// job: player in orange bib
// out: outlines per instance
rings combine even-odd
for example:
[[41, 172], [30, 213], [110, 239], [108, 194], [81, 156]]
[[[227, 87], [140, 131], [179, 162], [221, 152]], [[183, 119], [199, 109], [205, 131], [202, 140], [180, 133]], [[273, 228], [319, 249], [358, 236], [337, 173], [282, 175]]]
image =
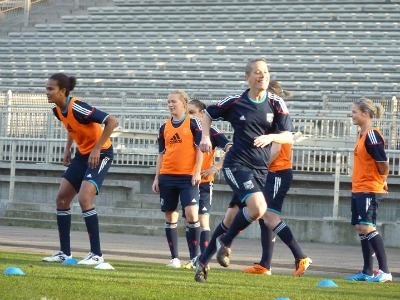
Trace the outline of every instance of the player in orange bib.
[[201, 180], [201, 168], [203, 160], [203, 155], [198, 146], [201, 139], [201, 126], [200, 121], [188, 115], [188, 105], [189, 97], [184, 91], [176, 90], [171, 92], [168, 96], [167, 104], [171, 114], [171, 118], [167, 120], [160, 128], [158, 137], [159, 149], [159, 154], [157, 158], [156, 173], [152, 188], [153, 192], [160, 194], [161, 211], [165, 212], [165, 229], [167, 241], [171, 252], [171, 260], [167, 265], [168, 267], [177, 268], [181, 267], [178, 250], [178, 237], [177, 224], [179, 215], [177, 208], [180, 201], [188, 223], [188, 236], [190, 248], [190, 253], [195, 253], [197, 247], [199, 242], [200, 230], [200, 226], [198, 213], [199, 199], [199, 184]]
[[[53, 112], [57, 119], [62, 122], [68, 132], [67, 141], [64, 152], [63, 164], [69, 168], [64, 172], [56, 199], [57, 211], [57, 221], [60, 243], [60, 250], [51, 256], [43, 258], [43, 261], [52, 262], [62, 262], [69, 258], [72, 258], [70, 246], [70, 236], [71, 218], [70, 205], [73, 199], [77, 195], [89, 236], [90, 246], [90, 251], [87, 256], [77, 263], [87, 265], [95, 265], [105, 262], [100, 248], [99, 225], [98, 217], [94, 205], [94, 200], [100, 189], [113, 159], [113, 149], [110, 136], [118, 124], [117, 119], [113, 116], [93, 107], [79, 99], [69, 96], [76, 84], [76, 78], [67, 76], [63, 73], [56, 73], [49, 78], [46, 85], [46, 91], [48, 102], [54, 104]], [[75, 156], [71, 160], [71, 148], [74, 141], [77, 146]], [[104, 128], [100, 125], [104, 123]]]
[[[210, 224], [209, 222], [212, 202], [213, 190], [214, 174], [222, 169], [223, 158], [214, 164], [214, 155], [217, 148], [228, 151], [231, 146], [231, 143], [219, 129], [214, 126], [211, 126], [210, 131], [210, 136], [214, 150], [208, 153], [203, 153], [203, 161], [201, 175], [202, 179], [199, 185], [199, 191], [200, 195], [199, 202], [199, 214], [200, 228], [201, 228], [199, 244], [200, 254], [204, 253], [205, 248], [207, 247], [210, 239]], [[207, 105], [199, 100], [191, 100], [189, 103], [189, 114], [201, 120]], [[199, 254], [197, 249], [195, 253], [190, 253], [190, 261], [183, 266], [184, 268], [189, 269], [195, 268], [196, 261]], [[188, 233], [189, 229], [187, 227], [186, 234], [188, 245], [190, 244]], [[190, 245], [189, 247], [189, 251], [191, 249]], [[183, 216], [185, 218], [184, 213]]]
[[[351, 204], [352, 218], [351, 222], [355, 227], [360, 239], [364, 262], [362, 271], [346, 278], [347, 280], [356, 281], [383, 282], [392, 281], [392, 276], [389, 271], [385, 249], [383, 240], [376, 228], [376, 221], [378, 204], [383, 194], [388, 192], [387, 179], [389, 171], [389, 163], [384, 149], [385, 143], [382, 134], [377, 127], [372, 126], [373, 118], [380, 118], [383, 114], [383, 108], [380, 104], [376, 105], [370, 99], [362, 98], [354, 102], [352, 108], [352, 116], [353, 124], [359, 126], [359, 130], [356, 143], [354, 150], [354, 164], [352, 178], [352, 189]], [[374, 275], [373, 268], [373, 253], [375, 253], [379, 266], [379, 270]]]

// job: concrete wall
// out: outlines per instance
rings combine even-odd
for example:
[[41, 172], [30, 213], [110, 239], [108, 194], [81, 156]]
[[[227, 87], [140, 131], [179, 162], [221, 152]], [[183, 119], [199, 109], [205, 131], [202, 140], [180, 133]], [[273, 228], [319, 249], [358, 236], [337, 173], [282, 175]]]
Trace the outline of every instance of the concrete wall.
[[[299, 241], [310, 242], [318, 242], [338, 244], [359, 244], [358, 238], [349, 222], [350, 213], [349, 186], [349, 179], [343, 178], [338, 218], [332, 218], [333, 200], [333, 177], [329, 174], [295, 174], [295, 180], [285, 202], [282, 218], [290, 227]], [[159, 211], [158, 196], [151, 192], [151, 188], [155, 171], [153, 167], [119, 167], [113, 166], [110, 171], [100, 195], [96, 199], [96, 206], [101, 217], [101, 225], [104, 231], [160, 235], [164, 234], [164, 223], [163, 214]], [[58, 187], [58, 183], [64, 168], [59, 165], [19, 164], [16, 172], [17, 180], [15, 186], [14, 201], [9, 200], [9, 165], [0, 162], [0, 224], [19, 225], [37, 227], [56, 227], [54, 200]], [[395, 197], [399, 192], [393, 192], [380, 206], [378, 213], [378, 229], [383, 235], [387, 247], [400, 247], [400, 218], [398, 201]], [[218, 181], [215, 185], [211, 222], [214, 228], [222, 220], [232, 194], [229, 187]], [[243, 238], [258, 238], [261, 234], [256, 221], [239, 236]], [[73, 219], [75, 223], [74, 228], [84, 230], [79, 216], [80, 212], [76, 200], [71, 213], [78, 215]], [[397, 189], [398, 185], [392, 184], [393, 190]]]

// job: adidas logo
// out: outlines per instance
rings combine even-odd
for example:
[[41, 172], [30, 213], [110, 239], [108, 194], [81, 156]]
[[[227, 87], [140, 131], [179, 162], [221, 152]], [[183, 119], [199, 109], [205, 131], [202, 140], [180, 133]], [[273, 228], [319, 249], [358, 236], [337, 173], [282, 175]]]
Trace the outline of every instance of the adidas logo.
[[242, 115], [239, 119], [242, 120], [246, 120], [245, 116]]
[[70, 132], [75, 132], [71, 126], [70, 125], [69, 123], [66, 128], [67, 131]]
[[89, 174], [85, 177], [88, 178], [92, 178], [92, 176], [93, 175]]
[[191, 199], [193, 200], [190, 202], [195, 203], [197, 202], [196, 199]]
[[174, 133], [176, 134], [171, 138], [169, 143], [172, 144], [178, 143], [182, 143], [182, 141], [178, 133]]

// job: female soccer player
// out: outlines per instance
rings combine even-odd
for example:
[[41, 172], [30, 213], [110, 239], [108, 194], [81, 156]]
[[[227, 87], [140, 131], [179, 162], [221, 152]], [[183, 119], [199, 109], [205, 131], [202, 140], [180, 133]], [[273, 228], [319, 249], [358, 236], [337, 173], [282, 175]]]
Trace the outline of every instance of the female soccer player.
[[181, 268], [178, 251], [178, 236], [177, 225], [179, 214], [176, 210], [180, 201], [188, 223], [188, 238], [190, 242], [190, 253], [195, 253], [198, 244], [200, 232], [200, 225], [198, 217], [199, 193], [198, 186], [201, 180], [201, 168], [203, 160], [203, 154], [198, 146], [201, 139], [201, 126], [200, 121], [195, 118], [191, 118], [188, 114], [188, 105], [189, 97], [184, 91], [178, 90], [174, 90], [168, 96], [167, 105], [172, 116], [160, 127], [158, 136], [159, 150], [159, 154], [157, 158], [156, 173], [152, 188], [153, 192], [160, 194], [161, 211], [165, 212], [166, 228], [166, 237], [170, 250], [172, 259], [166, 266], [176, 268]]
[[[42, 258], [47, 262], [61, 262], [72, 257], [70, 246], [70, 234], [71, 220], [70, 205], [73, 199], [77, 195], [89, 236], [90, 246], [90, 251], [86, 257], [77, 264], [96, 265], [104, 262], [100, 244], [98, 216], [94, 204], [94, 200], [100, 189], [113, 159], [113, 147], [109, 138], [113, 131], [118, 125], [117, 118], [93, 107], [86, 103], [69, 95], [76, 85], [76, 78], [62, 73], [56, 73], [49, 78], [46, 85], [46, 92], [49, 104], [54, 102], [53, 113], [64, 125], [68, 133], [67, 141], [65, 146], [63, 164], [69, 168], [64, 172], [56, 199], [57, 213], [57, 223], [59, 232], [60, 250], [49, 257]], [[78, 146], [74, 157], [71, 161], [71, 148], [74, 141]], [[100, 125], [104, 123], [104, 128]]]
[[[217, 147], [224, 150], [226, 152], [230, 148], [231, 144], [224, 134], [219, 131], [216, 127], [211, 126], [210, 136], [213, 148], [212, 153], [203, 153], [203, 162], [201, 170], [201, 181], [199, 185], [200, 198], [199, 201], [199, 218], [201, 230], [200, 237], [200, 254], [202, 254], [209, 243], [210, 237], [210, 224], [209, 222], [211, 209], [214, 174], [220, 170], [221, 171], [223, 159], [213, 164], [215, 151]], [[188, 105], [189, 114], [201, 120], [203, 116], [206, 104], [199, 100], [191, 100]], [[196, 253], [190, 253], [190, 261], [182, 267], [190, 269], [195, 267], [195, 261], [198, 254], [196, 249]], [[188, 246], [190, 242], [188, 238]]]
[[[291, 157], [293, 144], [284, 144], [272, 143], [270, 162], [264, 194], [266, 198], [268, 207], [266, 212], [263, 218], [259, 220], [261, 232], [262, 256], [260, 262], [244, 269], [246, 273], [271, 275], [271, 263], [275, 238], [275, 233], [279, 236], [291, 250], [295, 259], [295, 267], [294, 276], [301, 276], [308, 267], [312, 263], [311, 259], [305, 256], [290, 230], [288, 226], [280, 219], [284, 198], [289, 189], [292, 182], [293, 176]], [[268, 88], [268, 91], [281, 97], [287, 97], [291, 95], [283, 90], [279, 82], [275, 81], [271, 81]]]
[[[234, 238], [254, 221], [263, 216], [267, 208], [266, 201], [263, 194], [268, 167], [270, 152], [269, 146], [272, 142], [283, 143], [293, 143], [293, 125], [285, 104], [281, 98], [270, 97], [267, 91], [269, 80], [269, 74], [266, 60], [262, 58], [256, 58], [246, 63], [245, 78], [249, 85], [249, 89], [238, 95], [229, 96], [217, 104], [207, 107], [202, 123], [203, 128], [200, 146], [203, 152], [210, 152], [212, 148], [210, 137], [211, 120], [222, 119], [230, 122], [234, 130], [233, 145], [224, 158], [223, 171], [226, 180], [232, 189], [239, 205], [247, 205], [238, 212], [226, 233], [217, 239], [217, 259], [221, 266], [227, 267], [230, 261], [231, 245]], [[202, 255], [196, 270], [195, 281], [204, 282], [207, 276], [207, 266]]]
[[[370, 99], [362, 98], [355, 101], [352, 106], [352, 116], [353, 124], [359, 126], [359, 130], [356, 143], [354, 150], [354, 163], [352, 179], [352, 188], [351, 205], [352, 217], [351, 224], [355, 226], [356, 231], [359, 235], [364, 262], [362, 271], [346, 278], [347, 280], [356, 281], [385, 282], [392, 281], [392, 276], [388, 268], [387, 258], [382, 237], [376, 229], [376, 221], [378, 204], [383, 194], [388, 192], [387, 179], [389, 168], [388, 160], [384, 148], [385, 143], [382, 135], [378, 128], [372, 126], [372, 122], [373, 118], [380, 118], [383, 114], [383, 108], [380, 104], [376, 105]], [[375, 253], [379, 266], [378, 272], [374, 275], [373, 272], [373, 253]]]

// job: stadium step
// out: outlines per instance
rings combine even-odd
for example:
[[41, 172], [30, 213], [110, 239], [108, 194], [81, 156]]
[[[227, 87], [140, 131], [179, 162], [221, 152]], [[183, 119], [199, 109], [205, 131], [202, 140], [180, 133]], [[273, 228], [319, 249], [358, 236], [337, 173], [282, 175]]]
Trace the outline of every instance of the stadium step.
[[[101, 213], [101, 207], [98, 207], [99, 211], [98, 212], [100, 223], [105, 224], [120, 224], [121, 226], [128, 225], [155, 226], [163, 226], [165, 222], [164, 214], [160, 211], [155, 211], [152, 213], [148, 216], [145, 214], [142, 216], [135, 216], [134, 210], [130, 211], [125, 209], [125, 216], [121, 210], [118, 215], [112, 215], [105, 212]], [[56, 220], [56, 212], [50, 212], [40, 211], [24, 210], [8, 209], [5, 213], [5, 217], [21, 219], [25, 218], [29, 219], [48, 220]], [[72, 218], [72, 222], [81, 222], [83, 219], [81, 212], [73, 213], [71, 214]], [[181, 219], [180, 225], [183, 224]], [[154, 213], [154, 217], [150, 215]]]
[[118, 201], [114, 204], [116, 208], [127, 209], [131, 208], [134, 209], [140, 209], [138, 208], [147, 209], [156, 209], [160, 210], [160, 202], [159, 195], [153, 194], [135, 194], [132, 199], [124, 201]]
[[[144, 235], [165, 236], [165, 227], [162, 223], [160, 226], [142, 225], [113, 224], [104, 223], [100, 222], [100, 232], [115, 233], [119, 233], [140, 235]], [[9, 226], [19, 226], [37, 228], [46, 228], [57, 229], [57, 222], [54, 220], [48, 220], [38, 219], [7, 217], [0, 217], [0, 225]], [[84, 222], [73, 222], [71, 225], [71, 230], [86, 231], [86, 226]], [[180, 236], [184, 236], [185, 229], [182, 225], [178, 229]]]
[[[96, 206], [97, 213], [101, 216], [117, 216], [133, 218], [158, 218], [163, 217], [163, 213], [161, 212], [159, 206], [157, 202], [158, 206], [153, 208], [141, 208], [134, 206], [130, 207], [126, 206], [117, 208], [113, 207], [100, 206]], [[7, 211], [22, 211], [28, 214], [31, 212], [35, 212], [52, 213], [55, 218], [56, 212], [55, 205], [50, 205], [47, 203], [37, 203], [19, 202], [15, 201], [7, 204]], [[78, 203], [74, 202], [71, 208], [71, 213], [75, 215], [81, 215], [81, 209]], [[136, 203], [133, 200], [132, 203]]]

